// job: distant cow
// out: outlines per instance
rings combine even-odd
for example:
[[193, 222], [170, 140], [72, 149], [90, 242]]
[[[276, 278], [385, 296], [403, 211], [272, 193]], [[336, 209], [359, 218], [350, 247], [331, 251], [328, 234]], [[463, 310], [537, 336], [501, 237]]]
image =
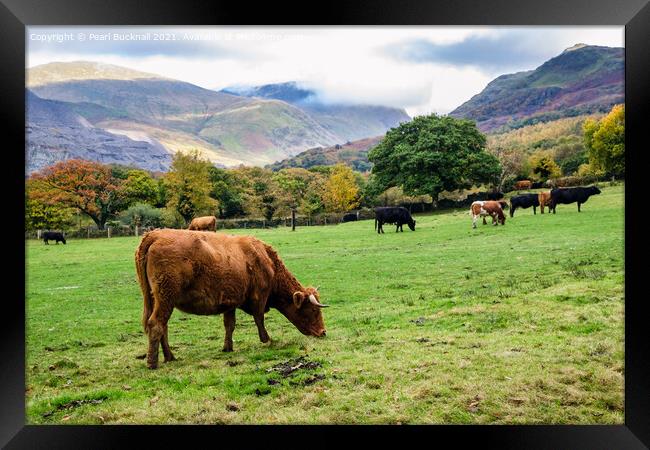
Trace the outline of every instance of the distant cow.
[[485, 216], [491, 216], [495, 226], [499, 223], [505, 226], [505, 216], [499, 202], [495, 201], [476, 201], [472, 203], [470, 210], [470, 215], [472, 216], [473, 228], [476, 228], [476, 221], [479, 217], [483, 217], [483, 224], [486, 224]]
[[532, 206], [533, 208], [534, 214], [536, 214], [536, 207], [539, 206], [539, 198], [538, 194], [524, 194], [512, 197], [510, 200], [510, 214], [511, 218], [514, 217], [514, 214], [517, 208], [523, 208], [525, 209]]
[[232, 334], [235, 327], [235, 312], [237, 308], [253, 316], [261, 343], [270, 340], [264, 325], [264, 314], [274, 307], [283, 315], [303, 334], [320, 337], [326, 334], [321, 309], [326, 306], [320, 303], [317, 288], [303, 286], [290, 272], [272, 247], [251, 236], [239, 236], [183, 230], [159, 229], [145, 234], [135, 254], [136, 270], [144, 302], [142, 321], [149, 343], [146, 363], [151, 370], [157, 368], [159, 347], [162, 346], [165, 362], [174, 360], [168, 341], [168, 321], [175, 308], [187, 313], [202, 315], [224, 314], [225, 335], [223, 351], [229, 352], [233, 350]]
[[412, 231], [415, 231], [415, 227], [416, 221], [411, 216], [411, 215], [407, 209], [403, 207], [377, 207], [375, 210], [375, 228], [378, 233], [384, 233], [382, 225], [385, 223], [396, 224], [396, 232], [401, 231], [403, 232], [403, 224], [407, 224]]
[[55, 240], [57, 245], [60, 241], [61, 242], [66, 245], [66, 241], [64, 236], [63, 233], [59, 232], [45, 231], [42, 235], [43, 240], [46, 245], [49, 245], [49, 240]]
[[206, 231], [216, 231], [216, 216], [205, 216], [201, 217], [193, 218], [188, 228], [189, 230]]
[[520, 180], [522, 181], [517, 181], [514, 186], [515, 191], [516, 190], [522, 190], [531, 189], [532, 182], [529, 180]]
[[348, 213], [343, 216], [342, 221], [343, 223], [353, 221], [357, 221], [358, 219], [358, 217], [357, 213]]
[[602, 192], [595, 186], [588, 187], [557, 188], [551, 190], [551, 199], [548, 204], [550, 212], [552, 210], [555, 215], [557, 204], [568, 204], [577, 202], [578, 206], [578, 212], [581, 211], [580, 206], [587, 201], [590, 196], [599, 194]]
[[541, 212], [541, 214], [544, 214], [544, 207], [550, 204], [551, 195], [550, 191], [548, 192], [540, 192], [538, 195], [538, 200]]

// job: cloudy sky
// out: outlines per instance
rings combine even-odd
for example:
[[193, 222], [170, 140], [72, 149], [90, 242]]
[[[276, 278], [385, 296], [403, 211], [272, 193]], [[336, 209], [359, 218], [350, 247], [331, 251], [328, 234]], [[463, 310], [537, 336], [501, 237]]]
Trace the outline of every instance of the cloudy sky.
[[58, 61], [94, 61], [113, 64], [189, 82], [208, 89], [296, 81], [306, 88], [314, 89], [323, 101], [376, 104], [405, 108], [411, 116], [433, 112], [446, 114], [479, 92], [497, 75], [533, 69], [576, 43], [624, 47], [624, 27], [382, 27], [367, 27], [28, 27], [27, 32], [27, 67]]

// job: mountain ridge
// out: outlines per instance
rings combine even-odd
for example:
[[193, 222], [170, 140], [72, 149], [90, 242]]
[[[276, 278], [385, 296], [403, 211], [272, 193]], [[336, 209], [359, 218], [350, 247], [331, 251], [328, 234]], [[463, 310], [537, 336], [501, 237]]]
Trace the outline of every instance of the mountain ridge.
[[570, 47], [533, 70], [501, 75], [490, 82], [485, 89], [449, 113], [450, 116], [475, 120], [482, 131], [491, 132], [518, 122], [537, 118], [542, 121], [548, 119], [554, 119], [609, 110], [613, 105], [624, 101], [624, 49], [616, 47], [593, 46], [581, 44]]

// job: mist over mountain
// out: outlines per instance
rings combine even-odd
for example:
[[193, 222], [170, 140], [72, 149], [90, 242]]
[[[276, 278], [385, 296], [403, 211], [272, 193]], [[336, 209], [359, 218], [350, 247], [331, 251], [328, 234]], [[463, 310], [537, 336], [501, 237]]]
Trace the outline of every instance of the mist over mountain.
[[385, 133], [389, 129], [411, 119], [404, 109], [382, 106], [323, 102], [315, 91], [301, 87], [295, 80], [290, 82], [263, 85], [259, 86], [245, 86], [231, 87], [221, 90], [222, 93], [230, 93], [253, 98], [261, 98], [281, 100], [296, 106], [308, 113], [316, 121], [327, 130], [338, 136], [338, 143], [356, 140]]
[[484, 90], [451, 112], [451, 116], [475, 120], [482, 131], [490, 132], [503, 127], [515, 127], [527, 124], [583, 114], [608, 111], [615, 104], [624, 102], [624, 48], [617, 48], [577, 44], [533, 70], [500, 76], [490, 82]]

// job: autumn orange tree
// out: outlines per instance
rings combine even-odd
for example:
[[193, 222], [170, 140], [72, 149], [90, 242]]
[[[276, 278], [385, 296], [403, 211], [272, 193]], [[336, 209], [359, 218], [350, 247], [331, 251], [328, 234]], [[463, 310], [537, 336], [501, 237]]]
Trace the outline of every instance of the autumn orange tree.
[[53, 205], [59, 204], [71, 208], [75, 208], [92, 219], [100, 230], [103, 230], [107, 220], [127, 207], [127, 202], [123, 190], [123, 181], [114, 176], [109, 166], [100, 163], [76, 159], [59, 162], [36, 173], [31, 177], [32, 183], [31, 196], [42, 200], [46, 199], [48, 204]]

